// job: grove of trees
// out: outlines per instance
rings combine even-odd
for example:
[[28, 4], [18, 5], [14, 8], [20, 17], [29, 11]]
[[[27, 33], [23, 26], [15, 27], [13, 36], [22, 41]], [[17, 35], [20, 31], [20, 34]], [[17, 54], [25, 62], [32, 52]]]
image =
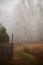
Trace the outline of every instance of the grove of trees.
[[8, 43], [9, 41], [9, 37], [6, 31], [6, 28], [0, 24], [0, 43]]

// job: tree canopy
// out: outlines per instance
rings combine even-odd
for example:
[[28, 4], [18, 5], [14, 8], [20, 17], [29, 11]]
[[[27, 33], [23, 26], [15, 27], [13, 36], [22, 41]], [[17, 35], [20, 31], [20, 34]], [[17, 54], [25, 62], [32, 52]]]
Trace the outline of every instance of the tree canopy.
[[8, 43], [9, 41], [9, 37], [6, 31], [6, 28], [0, 24], [0, 43]]

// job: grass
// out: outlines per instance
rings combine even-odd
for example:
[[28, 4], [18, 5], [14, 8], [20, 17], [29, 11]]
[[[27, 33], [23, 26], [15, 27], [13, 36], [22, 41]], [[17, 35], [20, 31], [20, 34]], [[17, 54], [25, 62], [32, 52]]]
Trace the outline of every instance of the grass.
[[[40, 54], [38, 53], [42, 51], [43, 53], [43, 47], [42, 49], [43, 45], [43, 44], [38, 43], [36, 44], [26, 44], [25, 46], [21, 45], [23, 46], [19, 46], [15, 47], [14, 55], [17, 59], [17, 57], [20, 58], [22, 65], [29, 65], [27, 64], [32, 65], [43, 65], [43, 61], [42, 63], [43, 59], [43, 57], [41, 61], [40, 58], [38, 56], [42, 57], [40, 56], [43, 55], [43, 54], [38, 55]], [[25, 48], [26, 52], [24, 50]], [[27, 54], [27, 52], [28, 52], [28, 53]]]
[[[23, 45], [18, 45], [14, 46], [14, 47], [13, 60], [7, 61], [3, 64], [8, 65], [13, 65], [11, 64], [16, 65], [43, 65], [43, 57], [42, 60], [37, 56], [34, 54], [38, 54], [39, 56], [39, 52], [43, 52], [43, 47], [42, 49], [43, 45], [42, 43], [42, 45], [40, 44], [25, 44], [25, 46]], [[42, 53], [40, 56], [43, 55]], [[25, 50], [25, 51], [24, 52], [24, 50]], [[36, 51], [36, 52], [35, 53], [35, 51]]]

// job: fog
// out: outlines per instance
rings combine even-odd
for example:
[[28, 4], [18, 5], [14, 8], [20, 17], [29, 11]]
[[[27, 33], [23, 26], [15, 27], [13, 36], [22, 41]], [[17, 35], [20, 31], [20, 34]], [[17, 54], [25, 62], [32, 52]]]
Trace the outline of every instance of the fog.
[[[21, 42], [19, 43], [23, 42], [22, 43], [26, 42], [24, 43], [29, 42], [36, 42], [43, 41], [43, 0], [16, 0], [18, 1], [16, 5], [17, 6], [12, 6], [13, 8], [12, 14], [10, 10], [10, 13], [7, 11], [3, 14], [0, 13], [1, 14], [0, 17], [0, 21], [3, 21], [4, 19], [5, 26], [8, 30], [8, 33], [10, 33], [10, 37], [13, 32], [14, 36], [14, 42]], [[4, 14], [7, 13], [6, 15]], [[1, 10], [1, 12], [2, 12], [2, 11]], [[7, 17], [6, 18], [6, 16], [7, 16]], [[6, 23], [6, 21], [7, 21], [7, 22]], [[7, 26], [6, 27], [6, 25], [7, 25]]]
[[43, 41], [43, 5], [41, 1], [39, 0], [20, 0], [19, 4], [18, 5], [15, 10], [14, 19], [15, 21], [13, 25], [14, 27], [13, 26], [14, 30], [13, 28], [14, 32], [15, 41], [20, 42], [18, 41], [25, 42], [34, 42]]

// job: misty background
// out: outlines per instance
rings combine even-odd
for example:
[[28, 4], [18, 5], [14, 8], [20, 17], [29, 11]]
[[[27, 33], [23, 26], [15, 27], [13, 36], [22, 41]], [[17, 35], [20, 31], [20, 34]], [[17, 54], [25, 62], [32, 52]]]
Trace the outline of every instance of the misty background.
[[43, 41], [43, 0], [0, 0], [0, 23], [2, 23], [2, 25], [6, 27], [7, 30], [7, 34], [8, 33], [10, 37], [10, 42], [11, 40], [11, 36], [13, 32], [14, 35], [14, 42], [21, 42], [19, 43], [23, 42], [22, 43], [26, 42], [24, 43], [29, 42], [36, 42]]

